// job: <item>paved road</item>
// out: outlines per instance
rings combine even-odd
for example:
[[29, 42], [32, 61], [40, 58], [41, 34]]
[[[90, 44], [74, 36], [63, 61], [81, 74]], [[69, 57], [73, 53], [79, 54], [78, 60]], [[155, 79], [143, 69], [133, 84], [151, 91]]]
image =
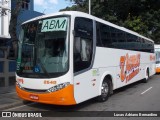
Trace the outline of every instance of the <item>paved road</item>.
[[[22, 105], [8, 109], [6, 110], [9, 111], [37, 111], [35, 112], [42, 111], [57, 111], [61, 110], [70, 111], [160, 111], [160, 75], [154, 75], [149, 81], [148, 83], [144, 83], [140, 82], [135, 83], [126, 87], [124, 87], [113, 92], [115, 93], [109, 98], [109, 100], [103, 103], [99, 103], [97, 102], [93, 99], [80, 104], [75, 106], [66, 107], [62, 106], [49, 105], [36, 103], [30, 103], [26, 105]], [[152, 119], [156, 120], [160, 119], [160, 118], [144, 118], [146, 117], [140, 118], [124, 118], [120, 117], [122, 118], [113, 118], [118, 120], [123, 119], [144, 120], [142, 119], [152, 120]], [[101, 117], [100, 119], [105, 119], [107, 118]], [[62, 118], [68, 120], [69, 118]], [[58, 116], [57, 118], [53, 118], [55, 119], [59, 119]], [[98, 119], [100, 118], [92, 118], [93, 119]], [[82, 119], [80, 118], [76, 118], [77, 119]], [[72, 118], [72, 119], [76, 119], [74, 118]], [[92, 119], [90, 118], [88, 118], [88, 119]]]

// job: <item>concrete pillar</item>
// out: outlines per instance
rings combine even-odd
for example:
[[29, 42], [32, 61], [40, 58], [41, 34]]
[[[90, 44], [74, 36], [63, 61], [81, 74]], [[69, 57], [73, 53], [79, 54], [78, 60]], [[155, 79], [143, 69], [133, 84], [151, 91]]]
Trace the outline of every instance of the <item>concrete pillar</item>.
[[5, 57], [6, 61], [5, 59], [4, 63], [4, 67], [5, 81], [5, 87], [8, 87], [9, 85], [9, 60], [7, 59], [6, 58], [7, 58], [7, 50], [5, 50]]
[[9, 12], [11, 4], [10, 0], [1, 0], [1, 7], [2, 11], [5, 11], [3, 12], [7, 14], [5, 14], [1, 15], [1, 35], [5, 36], [9, 36], [9, 28], [10, 16], [10, 12]]

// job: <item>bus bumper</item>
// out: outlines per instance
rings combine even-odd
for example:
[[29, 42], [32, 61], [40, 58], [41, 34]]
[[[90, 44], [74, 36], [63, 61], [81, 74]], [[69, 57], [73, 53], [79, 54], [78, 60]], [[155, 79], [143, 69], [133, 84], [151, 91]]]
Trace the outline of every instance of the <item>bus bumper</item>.
[[160, 67], [157, 67], [156, 69], [156, 73], [160, 73]]
[[67, 87], [55, 92], [47, 93], [34, 93], [26, 91], [22, 89], [20, 89], [16, 84], [16, 91], [19, 97], [22, 99], [29, 101], [37, 102], [42, 103], [48, 104], [61, 105], [75, 105], [76, 103], [75, 98], [74, 100], [73, 85], [71, 85], [67, 86]]

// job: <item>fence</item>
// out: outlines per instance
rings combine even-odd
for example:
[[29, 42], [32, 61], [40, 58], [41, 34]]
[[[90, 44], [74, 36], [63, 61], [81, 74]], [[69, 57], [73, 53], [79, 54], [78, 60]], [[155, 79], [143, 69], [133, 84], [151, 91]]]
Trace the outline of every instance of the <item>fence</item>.
[[16, 65], [16, 61], [12, 60], [8, 60], [7, 57], [7, 48], [3, 47], [5, 48], [0, 48], [0, 87], [5, 87], [3, 86], [8, 87], [6, 86], [14, 85], [15, 83], [15, 75]]

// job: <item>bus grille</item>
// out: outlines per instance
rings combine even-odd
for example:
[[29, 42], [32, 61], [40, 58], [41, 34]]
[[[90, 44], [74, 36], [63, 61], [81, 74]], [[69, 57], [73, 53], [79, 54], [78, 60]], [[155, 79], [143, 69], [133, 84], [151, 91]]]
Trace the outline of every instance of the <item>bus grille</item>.
[[39, 90], [35, 89], [23, 88], [25, 91], [37, 93], [44, 93], [48, 91], [46, 90]]

